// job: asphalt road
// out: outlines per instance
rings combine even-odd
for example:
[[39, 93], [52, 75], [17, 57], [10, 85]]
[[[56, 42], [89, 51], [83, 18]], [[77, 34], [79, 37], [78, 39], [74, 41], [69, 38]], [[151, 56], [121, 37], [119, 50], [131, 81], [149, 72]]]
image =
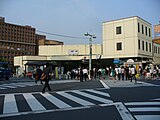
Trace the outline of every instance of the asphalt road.
[[70, 120], [74, 119], [79, 120], [86, 120], [90, 119], [95, 120], [135, 120], [133, 119], [142, 120], [159, 120], [160, 118], [160, 82], [159, 80], [152, 81], [147, 80], [143, 80], [144, 83], [136, 84], [124, 81], [119, 81], [115, 82], [108, 80], [98, 81], [100, 80], [95, 80], [83, 82], [79, 82], [78, 80], [64, 80], [60, 81], [54, 80], [50, 82], [52, 90], [51, 92], [46, 91], [45, 95], [41, 93], [43, 87], [40, 83], [36, 84], [33, 80], [23, 79], [12, 79], [9, 81], [0, 81], [0, 120], [15, 120], [19, 119], [24, 120], [32, 119], [47, 120]]

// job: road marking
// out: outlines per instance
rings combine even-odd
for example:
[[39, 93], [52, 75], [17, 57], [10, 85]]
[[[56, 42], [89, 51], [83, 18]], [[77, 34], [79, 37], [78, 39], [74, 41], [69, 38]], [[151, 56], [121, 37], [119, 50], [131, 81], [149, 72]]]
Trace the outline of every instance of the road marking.
[[160, 115], [135, 115], [135, 118], [138, 120], [160, 120]]
[[22, 95], [25, 97], [25, 98], [27, 102], [32, 110], [33, 111], [42, 110], [46, 110], [36, 98], [30, 93], [26, 93]]
[[5, 94], [4, 105], [3, 112], [4, 114], [9, 113], [14, 113], [18, 112], [18, 110], [17, 105], [15, 99], [14, 94], [7, 94], [6, 96]]
[[160, 98], [156, 98], [158, 99], [153, 99], [151, 100], [159, 101], [160, 99]]
[[52, 103], [54, 104], [59, 108], [66, 108], [73, 107], [69, 105], [59, 99], [55, 97], [50, 94], [47, 93], [43, 94], [41, 92], [41, 95], [45, 97], [47, 99]]
[[100, 102], [107, 103], [105, 104], [113, 103], [113, 101], [111, 100], [106, 99], [96, 96], [86, 93], [78, 91], [73, 91], [74, 93], [87, 97]]
[[[96, 90], [82, 89], [84, 90], [73, 90], [68, 93], [69, 92], [64, 91], [56, 92], [59, 96], [62, 96], [70, 100], [79, 104], [79, 107], [75, 107], [71, 105], [69, 104], [71, 103], [66, 103], [62, 98], [60, 99], [55, 96], [52, 94], [47, 93], [43, 94], [39, 92], [36, 92], [36, 94], [39, 94], [47, 100], [51, 102], [53, 104], [59, 108], [53, 108], [52, 110], [48, 110], [46, 106], [46, 109], [45, 106], [40, 101], [40, 99], [37, 99], [35, 95], [34, 97], [35, 92], [31, 93], [19, 93], [7, 94], [2, 97], [7, 97], [5, 98], [4, 99], [4, 104], [2, 104], [5, 110], [4, 109], [2, 114], [0, 114], [0, 118], [3, 117], [12, 116], [23, 115], [33, 113], [41, 113], [53, 111], [73, 110], [76, 109], [82, 109], [94, 107], [96, 105], [104, 105], [102, 104], [114, 105], [112, 100], [109, 100], [104, 96], [109, 97], [111, 96], [107, 93]], [[27, 111], [21, 112], [18, 110], [24, 107], [22, 106], [17, 106], [19, 101], [16, 101], [16, 99], [15, 95], [23, 95], [24, 98], [26, 102], [24, 103], [26, 104], [31, 108], [30, 111]], [[97, 104], [99, 103], [90, 102], [90, 100], [86, 100], [80, 97], [80, 96], [84, 96], [93, 100], [101, 102], [101, 103]], [[9, 102], [9, 100], [13, 103], [8, 104], [7, 99]], [[97, 96], [98, 94], [103, 95], [102, 97]], [[89, 91], [89, 93], [87, 93], [84, 91]], [[74, 94], [70, 94], [70, 92], [72, 93], [76, 93]], [[93, 93], [97, 93], [93, 95], [92, 95]], [[8, 111], [5, 113], [3, 112]], [[83, 91], [81, 92], [78, 91]], [[84, 106], [81, 106], [82, 105]]]
[[89, 90], [85, 90], [87, 91], [98, 94], [103, 95], [109, 97], [111, 96], [107, 93], [98, 91], [91, 89], [87, 89]]
[[154, 111], [160, 111], [160, 107], [145, 107], [141, 108], [143, 107], [140, 107], [136, 108], [127, 108], [132, 112], [141, 112]]
[[126, 108], [121, 102], [117, 102], [119, 103], [114, 103], [117, 109], [121, 116], [123, 120], [135, 120], [128, 110]]
[[105, 87], [103, 88], [110, 89], [110, 87], [102, 80], [100, 80], [101, 84]]
[[96, 105], [92, 103], [87, 101], [74, 96], [64, 92], [63, 92], [59, 93], [59, 94], [75, 102], [84, 106], [91, 106]]
[[129, 105], [135, 105], [133, 106], [142, 105], [160, 105], [160, 102], [131, 102], [127, 103], [123, 103], [128, 106]]

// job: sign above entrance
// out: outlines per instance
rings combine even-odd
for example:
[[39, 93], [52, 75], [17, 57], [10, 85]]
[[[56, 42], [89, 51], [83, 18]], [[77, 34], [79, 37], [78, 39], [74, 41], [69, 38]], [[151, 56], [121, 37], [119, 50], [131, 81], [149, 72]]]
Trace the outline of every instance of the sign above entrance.
[[71, 55], [78, 55], [79, 51], [78, 53], [78, 50], [68, 50], [68, 54]]

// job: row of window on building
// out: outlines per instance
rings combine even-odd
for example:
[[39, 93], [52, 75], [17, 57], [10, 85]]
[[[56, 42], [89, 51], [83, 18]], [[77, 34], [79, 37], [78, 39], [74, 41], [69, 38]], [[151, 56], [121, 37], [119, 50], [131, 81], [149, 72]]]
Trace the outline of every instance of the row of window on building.
[[[142, 33], [142, 34], [145, 34], [146, 36], [151, 37], [151, 29], [146, 26], [145, 26], [142, 24], [140, 28], [140, 23], [138, 23], [138, 33]], [[116, 27], [116, 33], [118, 35], [118, 34], [122, 34], [121, 26]], [[140, 29], [141, 28], [141, 29]]]
[[[152, 43], [147, 42], [138, 40], [138, 46], [139, 50], [142, 50], [145, 51], [143, 50], [147, 51], [152, 52]], [[160, 54], [160, 47], [156, 46], [154, 46], [154, 51], [153, 52], [157, 54]], [[142, 49], [141, 46], [141, 42], [142, 44]]]
[[33, 45], [28, 45], [24, 44], [26, 45], [22, 44], [15, 43], [5, 42], [0, 42], [0, 47], [14, 50], [22, 50], [31, 51], [35, 50], [35, 46]]
[[140, 33], [144, 34], [149, 37], [151, 37], [151, 29], [146, 26], [145, 26], [142, 24], [138, 23], [138, 33]]
[[[147, 51], [148, 52], [152, 52], [152, 43], [147, 42], [139, 40], [138, 41], [138, 46], [139, 50]], [[122, 42], [118, 42], [116, 46], [117, 50], [117, 51], [121, 51], [122, 49]], [[160, 54], [160, 47], [156, 46], [154, 46], [154, 53], [159, 54]]]

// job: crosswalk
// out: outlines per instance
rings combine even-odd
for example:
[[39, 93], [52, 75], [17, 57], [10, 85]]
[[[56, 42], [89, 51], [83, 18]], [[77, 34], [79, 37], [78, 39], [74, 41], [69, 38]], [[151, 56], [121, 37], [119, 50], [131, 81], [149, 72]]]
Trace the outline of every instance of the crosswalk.
[[21, 82], [17, 83], [12, 83], [4, 84], [0, 85], [0, 90], [10, 89], [22, 87], [35, 86], [36, 84], [32, 82]]
[[138, 120], [160, 120], [160, 99], [156, 99], [148, 102], [131, 102], [125, 103], [125, 105], [134, 117]]
[[89, 107], [97, 105], [106, 104], [112, 104], [113, 102], [110, 97], [110, 95], [104, 90], [106, 89], [83, 89], [85, 90], [80, 90], [64, 91], [54, 92], [42, 94], [43, 93], [22, 93], [6, 94], [0, 95], [0, 117], [11, 116], [17, 115], [30, 113], [33, 112], [44, 112], [52, 110], [63, 110], [77, 108], [85, 107]]

